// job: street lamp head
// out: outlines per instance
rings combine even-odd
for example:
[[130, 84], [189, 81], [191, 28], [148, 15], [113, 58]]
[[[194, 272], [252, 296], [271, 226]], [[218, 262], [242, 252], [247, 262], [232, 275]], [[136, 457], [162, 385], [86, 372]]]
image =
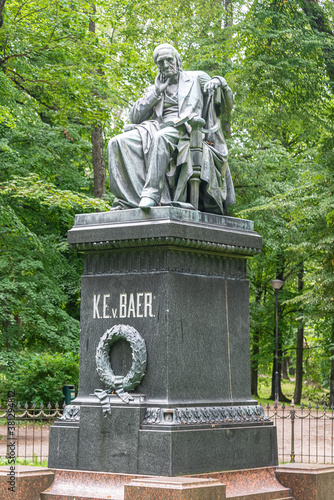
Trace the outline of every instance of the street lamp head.
[[284, 283], [284, 281], [277, 279], [270, 282], [270, 283], [272, 287], [276, 290], [280, 290], [282, 287]]

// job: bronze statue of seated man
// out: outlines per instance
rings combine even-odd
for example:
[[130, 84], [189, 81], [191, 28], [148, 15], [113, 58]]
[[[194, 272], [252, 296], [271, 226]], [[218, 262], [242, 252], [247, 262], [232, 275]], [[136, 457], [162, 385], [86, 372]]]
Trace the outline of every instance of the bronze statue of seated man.
[[[138, 100], [131, 109], [130, 118], [132, 125], [127, 127], [125, 132], [111, 139], [108, 146], [110, 190], [116, 196], [113, 207], [118, 208], [131, 208], [140, 207], [144, 209], [157, 205], [175, 205], [213, 213], [226, 214], [228, 206], [235, 202], [233, 183], [227, 161], [227, 148], [220, 122], [222, 113], [231, 111], [233, 104], [233, 95], [224, 78], [219, 76], [211, 77], [203, 71], [183, 71], [179, 54], [171, 44], [161, 44], [154, 50], [153, 57], [159, 71], [154, 84], [147, 89], [143, 97]], [[191, 207], [190, 183], [194, 176], [194, 161], [197, 149], [200, 154], [200, 165], [196, 165], [198, 181], [198, 202], [196, 207]], [[199, 147], [191, 147], [190, 137], [193, 129], [199, 130], [200, 136]]]

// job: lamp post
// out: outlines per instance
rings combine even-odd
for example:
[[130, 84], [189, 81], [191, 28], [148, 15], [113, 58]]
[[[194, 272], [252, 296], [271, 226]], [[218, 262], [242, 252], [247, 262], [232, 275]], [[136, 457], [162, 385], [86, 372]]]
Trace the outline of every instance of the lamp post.
[[276, 299], [276, 336], [275, 357], [275, 403], [278, 403], [279, 397], [279, 384], [278, 363], [278, 292], [282, 287], [284, 283], [284, 281], [277, 279], [270, 282], [271, 286], [275, 289]]

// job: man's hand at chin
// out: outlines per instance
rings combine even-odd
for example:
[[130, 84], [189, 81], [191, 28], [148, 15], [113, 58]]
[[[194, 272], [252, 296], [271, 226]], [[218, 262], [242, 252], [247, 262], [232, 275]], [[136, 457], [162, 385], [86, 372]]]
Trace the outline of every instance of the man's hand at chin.
[[160, 96], [163, 92], [168, 86], [170, 81], [170, 78], [166, 78], [168, 79], [164, 82], [163, 83], [161, 73], [159, 73], [155, 80], [155, 92], [157, 96]]

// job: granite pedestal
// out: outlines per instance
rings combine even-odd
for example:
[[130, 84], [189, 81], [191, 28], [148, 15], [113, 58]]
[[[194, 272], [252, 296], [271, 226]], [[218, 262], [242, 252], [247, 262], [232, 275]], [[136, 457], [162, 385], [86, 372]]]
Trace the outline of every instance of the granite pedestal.
[[292, 491], [295, 500], [334, 500], [334, 466], [331, 464], [318, 464], [296, 463], [281, 464], [276, 470], [276, 476], [282, 485], [289, 487]]
[[44, 467], [24, 466], [20, 465], [0, 466], [0, 500], [40, 500], [40, 492], [48, 488], [52, 484], [54, 477], [54, 472], [51, 470]]
[[[53, 470], [55, 478], [51, 486], [41, 493], [41, 500], [223, 500], [227, 499], [240, 500], [294, 500], [289, 487], [284, 487], [277, 481], [273, 467], [223, 472], [199, 475], [195, 476], [171, 477], [118, 474], [114, 473], [62, 470]], [[324, 499], [328, 497], [318, 497]]]
[[[51, 429], [49, 467], [56, 468], [134, 474], [174, 476], [277, 465], [276, 429], [250, 394], [249, 322], [249, 296], [246, 268], [247, 259], [261, 250], [261, 240], [250, 221], [208, 214], [171, 207], [155, 207], [145, 212], [139, 209], [105, 213], [78, 215], [68, 237], [69, 243], [85, 256], [85, 268], [82, 280], [81, 309], [80, 375], [78, 396]], [[129, 395], [115, 392], [101, 400], [96, 391], [108, 389], [96, 369], [96, 354], [102, 336], [114, 328], [133, 328], [145, 342], [147, 362], [141, 383]], [[123, 339], [113, 344], [108, 354], [113, 372], [117, 377], [125, 377], [130, 370], [137, 346]]]

